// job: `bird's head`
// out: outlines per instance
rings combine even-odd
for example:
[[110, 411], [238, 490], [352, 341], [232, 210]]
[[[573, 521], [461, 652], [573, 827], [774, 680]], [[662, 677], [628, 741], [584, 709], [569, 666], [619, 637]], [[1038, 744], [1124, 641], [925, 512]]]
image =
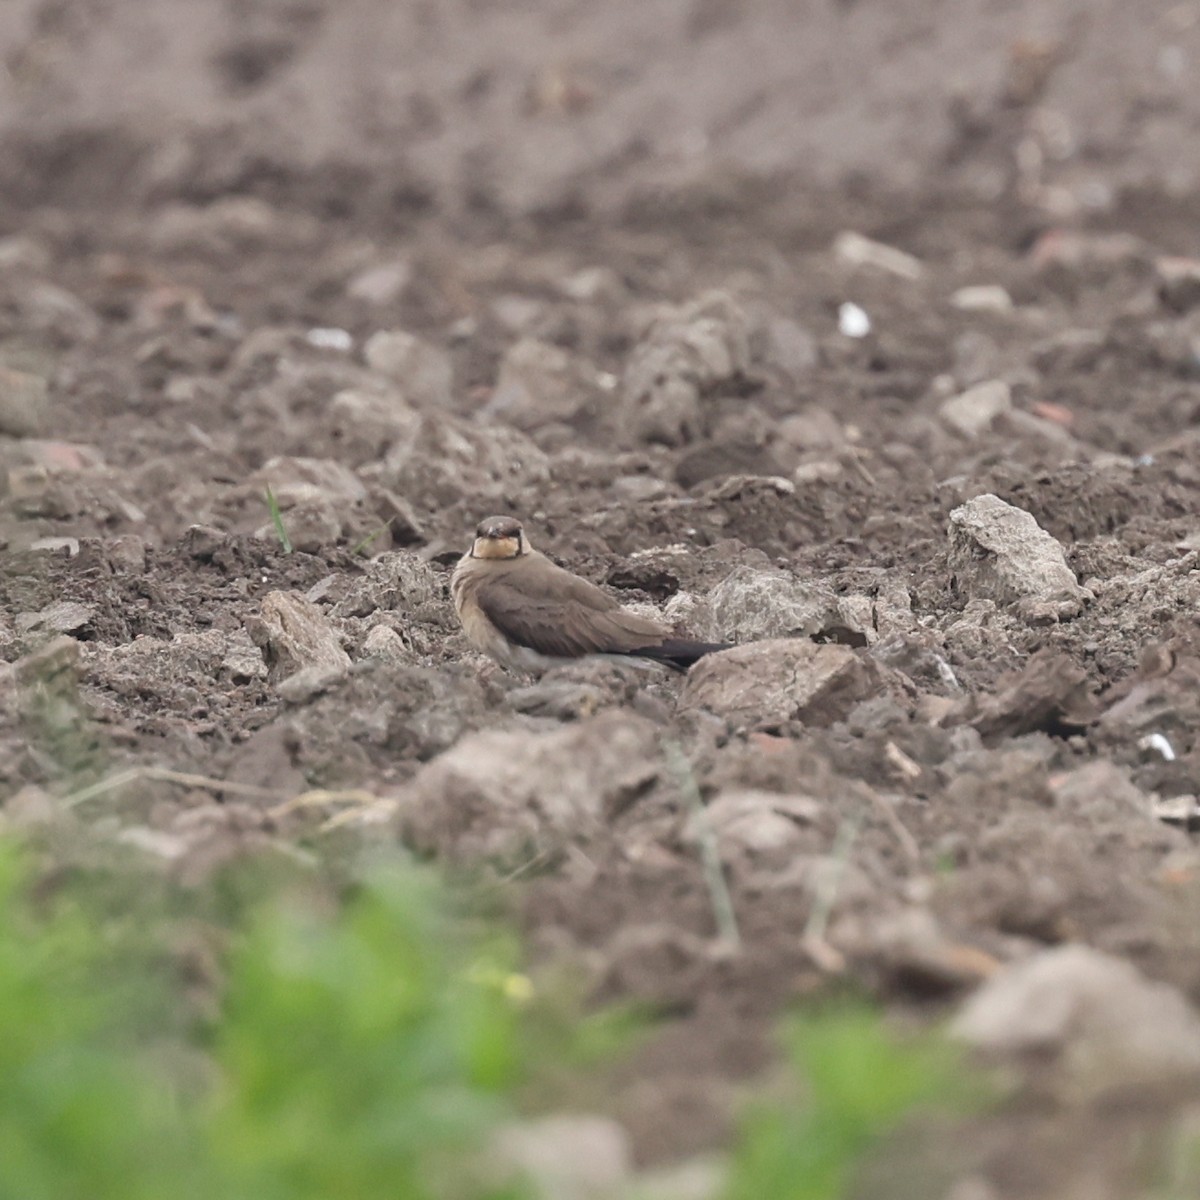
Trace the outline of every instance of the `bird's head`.
[[522, 524], [516, 518], [509, 516], [494, 516], [485, 519], [478, 525], [470, 554], [475, 559], [514, 559], [529, 553], [530, 547], [523, 530]]

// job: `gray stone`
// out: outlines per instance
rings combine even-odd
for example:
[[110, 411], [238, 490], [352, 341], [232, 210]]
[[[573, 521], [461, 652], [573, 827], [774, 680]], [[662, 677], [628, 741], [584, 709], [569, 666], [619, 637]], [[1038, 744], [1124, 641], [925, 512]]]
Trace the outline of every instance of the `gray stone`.
[[658, 727], [643, 718], [611, 710], [559, 730], [537, 734], [526, 731], [489, 730], [470, 735], [423, 768], [399, 798], [398, 815], [402, 835], [416, 850], [462, 861], [493, 859], [519, 863], [536, 854], [552, 852], [570, 840], [592, 837], [605, 830], [608, 821], [650, 785], [659, 773]]
[[486, 415], [496, 417], [528, 432], [554, 421], [571, 422], [593, 399], [594, 371], [559, 347], [533, 338], [523, 338], [508, 349], [501, 362], [494, 392], [484, 411]]
[[1140, 1086], [1200, 1080], [1200, 1018], [1179, 992], [1165, 984], [1145, 979], [1132, 965], [1085, 946], [1069, 945], [1045, 951], [1000, 971], [966, 1002], [952, 1026], [954, 1034], [978, 1049], [998, 1055], [1056, 1062], [1052, 1085], [1069, 1099], [1092, 1099]]
[[350, 661], [335, 631], [318, 607], [296, 592], [272, 591], [263, 598], [260, 615], [247, 621], [247, 629], [255, 644], [261, 648], [272, 680], [280, 680], [306, 667], [319, 666], [348, 670]]
[[494, 1137], [492, 1158], [502, 1175], [513, 1174], [527, 1181], [536, 1200], [611, 1200], [618, 1195], [625, 1195], [632, 1169], [632, 1152], [628, 1136], [622, 1126], [610, 1118], [580, 1114], [559, 1114], [527, 1121], [500, 1129]]
[[269, 460], [248, 478], [247, 483], [257, 491], [264, 491], [269, 486], [282, 511], [306, 502], [323, 501], [332, 503], [361, 501], [367, 498], [367, 490], [352, 470], [335, 460], [287, 456], [277, 456]]
[[394, 303], [402, 294], [411, 282], [414, 270], [406, 259], [396, 259], [389, 262], [375, 263], [361, 270], [350, 279], [346, 286], [346, 293], [349, 298], [380, 306]]
[[963, 311], [1007, 313], [1013, 309], [1013, 302], [1010, 294], [1003, 286], [994, 285], [973, 285], [962, 287], [953, 293], [950, 300], [952, 306]]
[[372, 627], [362, 645], [362, 653], [364, 657], [378, 659], [385, 662], [398, 663], [410, 661], [411, 656], [400, 635], [391, 627], [383, 624]]
[[986, 432], [1000, 416], [1010, 411], [1012, 407], [1011, 388], [1005, 381], [995, 379], [982, 382], [947, 400], [940, 407], [939, 414], [944, 423], [965, 437], [975, 438]]
[[742, 308], [727, 293], [711, 292], [682, 307], [664, 306], [658, 310], [645, 334], [630, 355], [624, 375], [619, 411], [621, 429], [637, 440], [677, 445], [690, 441], [702, 431], [701, 393], [749, 371], [750, 322]]
[[32, 437], [41, 432], [46, 425], [48, 417], [47, 381], [41, 376], [0, 366], [0, 433], [18, 437]]
[[793, 848], [802, 842], [802, 827], [813, 824], [821, 814], [821, 805], [811, 797], [748, 789], [724, 792], [709, 802], [701, 814], [695, 814], [687, 821], [686, 834], [692, 841], [700, 841], [710, 830], [715, 836], [723, 857], [730, 858], [741, 852], [760, 854]]
[[[840, 621], [837, 599], [830, 588], [819, 582], [802, 580], [783, 571], [759, 569], [745, 565], [738, 567], [719, 583], [702, 600], [691, 606], [687, 627], [695, 636], [706, 639], [738, 642], [794, 636], [811, 636]], [[671, 606], [667, 605], [667, 617], [672, 620]]]
[[406, 398], [419, 408], [448, 409], [452, 399], [453, 371], [449, 356], [442, 350], [406, 331], [378, 331], [368, 339], [364, 348], [364, 355], [370, 367], [397, 382], [403, 390]]
[[974, 498], [950, 512], [950, 564], [956, 589], [973, 599], [981, 598], [1016, 607], [1020, 615], [1030, 621], [1052, 621], [1077, 615], [1093, 594], [1081, 587], [1066, 562], [1061, 545], [1026, 512], [989, 493]]
[[65, 634], [74, 632], [88, 625], [95, 615], [95, 609], [82, 603], [71, 601], [57, 601], [35, 613], [19, 613], [15, 619], [16, 629], [22, 633], [50, 633]]
[[279, 682], [276, 689], [281, 698], [293, 705], [302, 705], [330, 690], [346, 673], [345, 668], [335, 663], [320, 663], [310, 666], [304, 667]]
[[834, 255], [840, 261], [852, 267], [867, 267], [914, 282], [921, 279], [925, 272], [923, 263], [911, 254], [853, 231], [842, 231], [835, 239], [833, 246]]
[[450, 505], [468, 495], [479, 505], [490, 496], [498, 499], [514, 485], [540, 483], [549, 473], [548, 458], [525, 434], [506, 425], [477, 420], [467, 421], [445, 415], [424, 414], [415, 426], [398, 439], [377, 469], [363, 469], [362, 476], [377, 475], [384, 486], [395, 490], [420, 509]]
[[680, 696], [680, 705], [686, 709], [704, 708], [742, 726], [776, 726], [795, 719], [821, 727], [845, 718], [855, 705], [881, 689], [884, 679], [882, 667], [844, 645], [830, 644], [819, 645], [805, 639], [756, 641], [705, 657], [690, 670]]

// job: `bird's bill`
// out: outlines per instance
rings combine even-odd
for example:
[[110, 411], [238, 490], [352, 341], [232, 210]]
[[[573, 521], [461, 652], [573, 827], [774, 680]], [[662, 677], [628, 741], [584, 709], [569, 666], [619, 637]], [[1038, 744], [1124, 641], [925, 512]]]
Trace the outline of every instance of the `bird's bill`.
[[471, 552], [472, 557], [482, 559], [512, 559], [520, 556], [522, 552], [522, 540], [519, 534], [515, 536], [500, 537], [494, 536], [479, 536], [474, 539]]

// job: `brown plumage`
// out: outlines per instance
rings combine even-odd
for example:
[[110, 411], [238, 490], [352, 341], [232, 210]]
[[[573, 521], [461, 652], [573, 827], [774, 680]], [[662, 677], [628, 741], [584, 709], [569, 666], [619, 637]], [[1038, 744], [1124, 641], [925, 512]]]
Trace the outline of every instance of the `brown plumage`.
[[470, 550], [457, 564], [450, 584], [454, 602], [464, 630], [473, 644], [506, 667], [534, 671], [591, 654], [612, 655], [653, 660], [676, 670], [685, 670], [705, 654], [728, 647], [676, 638], [667, 626], [628, 611], [599, 587], [551, 562], [530, 546], [519, 521], [511, 517], [492, 517], [480, 523]]

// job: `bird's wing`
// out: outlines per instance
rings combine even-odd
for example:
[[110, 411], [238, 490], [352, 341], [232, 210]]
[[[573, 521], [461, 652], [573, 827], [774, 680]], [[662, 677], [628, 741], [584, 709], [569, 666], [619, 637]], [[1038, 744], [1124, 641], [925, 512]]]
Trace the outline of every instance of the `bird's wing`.
[[614, 602], [602, 609], [575, 595], [534, 594], [507, 581], [483, 583], [477, 591], [475, 599], [483, 613], [509, 641], [548, 656], [575, 657], [591, 653], [627, 653], [643, 647], [657, 645], [669, 634], [664, 626], [626, 611]]

